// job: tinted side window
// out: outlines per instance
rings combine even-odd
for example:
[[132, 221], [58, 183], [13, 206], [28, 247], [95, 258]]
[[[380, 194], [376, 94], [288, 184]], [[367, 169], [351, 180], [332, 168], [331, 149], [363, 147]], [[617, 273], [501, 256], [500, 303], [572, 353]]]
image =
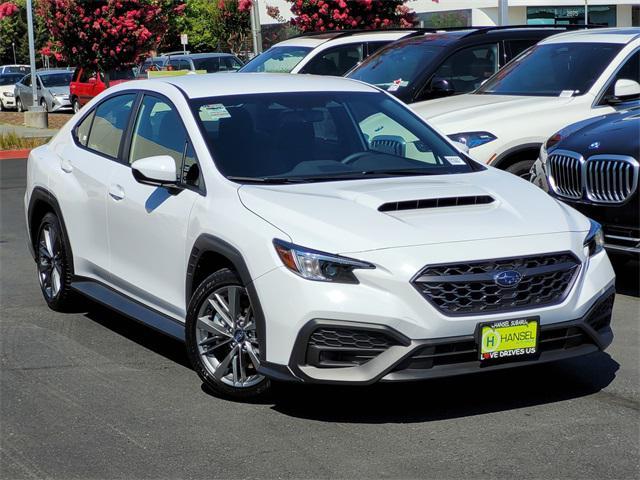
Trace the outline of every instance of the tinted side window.
[[323, 75], [342, 76], [359, 62], [363, 60], [363, 44], [352, 44], [333, 48], [326, 51], [311, 60], [308, 65], [303, 68], [303, 73], [312, 74]]
[[[614, 76], [610, 82], [603, 98], [605, 99], [614, 96], [615, 90], [615, 85], [618, 80], [625, 79], [632, 80], [640, 83], [640, 51], [637, 51], [632, 54]], [[639, 99], [635, 97], [633, 98], [625, 98], [625, 101], [629, 100], [634, 101]]]
[[367, 55], [371, 55], [379, 49], [389, 43], [389, 42], [384, 41], [386, 42], [369, 42], [368, 44], [368, 48]]
[[507, 61], [509, 61], [517, 56], [528, 48], [537, 43], [535, 39], [527, 40], [512, 40], [505, 42], [508, 46], [508, 54]]
[[95, 117], [92, 125], [87, 144], [88, 148], [113, 158], [117, 157], [124, 130], [126, 129], [132, 106], [136, 96], [135, 94], [125, 94], [108, 99], [99, 105], [96, 109]]
[[200, 186], [200, 174], [199, 169], [193, 148], [188, 144], [186, 132], [179, 115], [173, 107], [165, 101], [159, 98], [151, 96], [145, 96], [141, 104], [132, 139], [129, 160], [130, 164], [142, 158], [159, 155], [169, 155], [175, 160], [178, 179], [183, 183], [196, 187]]
[[469, 92], [479, 87], [482, 82], [494, 74], [498, 69], [498, 49], [497, 44], [487, 44], [463, 49], [455, 53], [445, 60], [435, 73], [432, 78], [446, 80], [456, 93], [464, 93]]
[[86, 146], [95, 112], [94, 109], [87, 117], [80, 122], [76, 128], [76, 137], [79, 143]]
[[26, 86], [31, 86], [31, 75], [27, 75], [22, 79], [21, 83]]

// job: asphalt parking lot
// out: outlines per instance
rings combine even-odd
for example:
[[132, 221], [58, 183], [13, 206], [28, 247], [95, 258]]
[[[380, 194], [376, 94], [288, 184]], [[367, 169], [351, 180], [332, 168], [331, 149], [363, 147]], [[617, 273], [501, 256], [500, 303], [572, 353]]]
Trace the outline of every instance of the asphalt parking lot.
[[561, 363], [412, 384], [382, 384], [364, 388], [277, 386], [270, 398], [260, 403], [247, 404], [222, 400], [207, 393], [190, 367], [182, 345], [101, 307], [91, 305], [75, 314], [59, 314], [48, 310], [39, 292], [34, 265], [27, 251], [23, 215], [25, 161], [19, 160], [0, 160], [0, 478], [27, 478], [401, 478], [638, 478], [640, 474], [640, 312], [638, 262], [616, 263], [618, 289], [613, 322], [616, 337], [609, 351]]

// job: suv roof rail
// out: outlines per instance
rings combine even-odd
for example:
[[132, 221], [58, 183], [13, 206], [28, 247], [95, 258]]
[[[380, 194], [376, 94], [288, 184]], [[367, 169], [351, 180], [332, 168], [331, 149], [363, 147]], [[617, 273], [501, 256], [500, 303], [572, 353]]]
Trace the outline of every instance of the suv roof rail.
[[477, 27], [468, 27], [444, 27], [440, 28], [422, 27], [403, 27], [379, 29], [360, 29], [338, 30], [331, 30], [308, 32], [304, 32], [294, 36], [290, 37], [291, 38], [312, 37], [326, 35], [334, 35], [326, 39], [329, 40], [349, 36], [356, 34], [369, 33], [382, 33], [405, 32], [417, 35], [421, 33], [441, 32], [472, 29]]
[[468, 27], [476, 29], [467, 35], [475, 35], [488, 33], [494, 31], [513, 29], [528, 29], [532, 30], [543, 29], [574, 30], [590, 29], [599, 28], [604, 28], [600, 25], [589, 24], [583, 25], [573, 25], [551, 24], [547, 24], [535, 25], [527, 24], [521, 25], [488, 26], [484, 27]]
[[188, 51], [184, 51], [180, 50], [178, 51], [173, 51], [160, 53], [158, 56], [164, 56], [181, 55], [185, 55], [183, 54], [189, 55], [191, 52], [187, 50]]

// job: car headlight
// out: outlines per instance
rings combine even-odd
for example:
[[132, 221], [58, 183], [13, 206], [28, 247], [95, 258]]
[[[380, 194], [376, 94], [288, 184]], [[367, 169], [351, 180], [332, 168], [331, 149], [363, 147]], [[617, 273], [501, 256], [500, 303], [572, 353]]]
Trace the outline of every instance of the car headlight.
[[14, 97], [14, 94], [11, 92], [3, 92], [3, 96], [8, 97]]
[[497, 139], [497, 137], [489, 132], [484, 132], [480, 131], [478, 132], [465, 132], [448, 135], [451, 140], [467, 145], [471, 149], [488, 143]]
[[370, 263], [314, 250], [292, 244], [275, 238], [273, 242], [277, 253], [285, 266], [294, 273], [306, 279], [317, 281], [354, 284], [359, 283], [352, 271], [356, 269], [373, 269], [376, 267]]
[[588, 253], [590, 257], [600, 252], [604, 249], [605, 242], [602, 227], [599, 223], [594, 221], [590, 219], [590, 229], [584, 241], [584, 247], [588, 248]]

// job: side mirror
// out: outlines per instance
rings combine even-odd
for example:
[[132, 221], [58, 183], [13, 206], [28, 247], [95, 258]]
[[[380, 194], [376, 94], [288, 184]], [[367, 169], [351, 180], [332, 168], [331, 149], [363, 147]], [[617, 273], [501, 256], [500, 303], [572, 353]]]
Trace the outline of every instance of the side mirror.
[[143, 158], [136, 161], [131, 165], [133, 176], [139, 183], [157, 186], [175, 186], [177, 183], [177, 175], [175, 161], [170, 155], [159, 155], [150, 157]]
[[631, 97], [640, 97], [640, 83], [630, 79], [620, 79], [616, 81], [614, 88], [614, 96], [618, 99], [622, 100], [627, 99]]
[[455, 92], [455, 90], [448, 80], [440, 78], [435, 78], [431, 83], [431, 93], [441, 97], [453, 95]]
[[453, 141], [453, 143], [456, 147], [459, 150], [467, 154], [469, 153], [469, 148], [467, 144], [461, 142]]

